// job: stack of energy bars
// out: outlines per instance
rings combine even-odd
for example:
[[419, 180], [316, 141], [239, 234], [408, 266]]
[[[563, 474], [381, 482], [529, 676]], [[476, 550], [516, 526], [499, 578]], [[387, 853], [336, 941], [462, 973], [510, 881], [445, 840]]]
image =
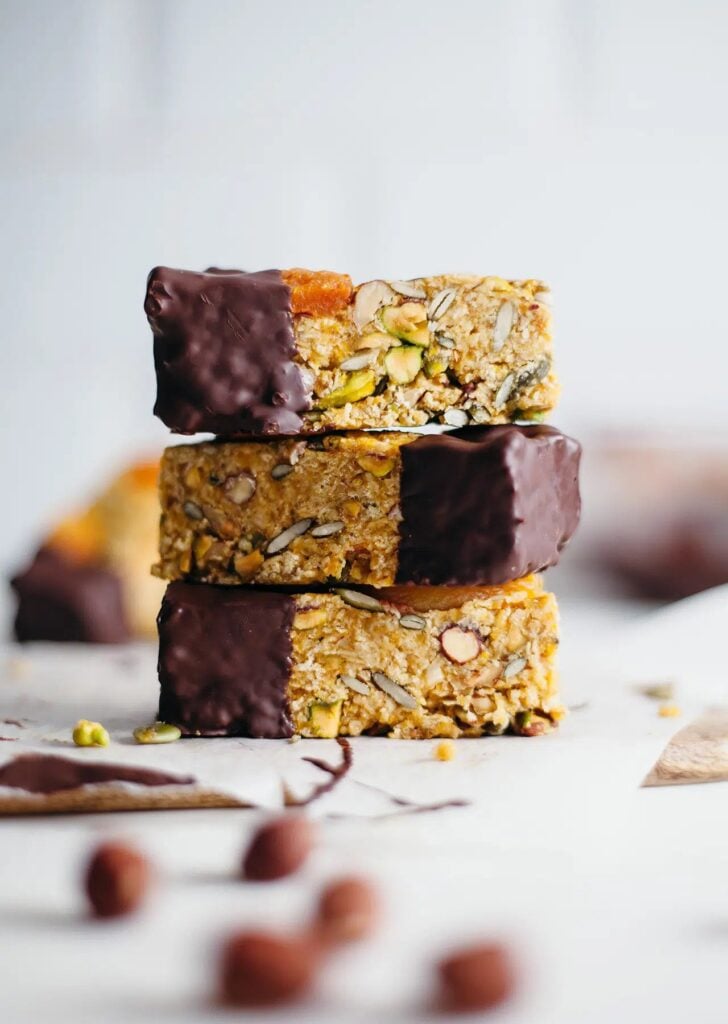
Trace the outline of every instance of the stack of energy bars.
[[384, 734], [406, 738], [545, 733], [562, 717], [555, 668], [558, 635], [557, 604], [536, 573], [554, 564], [578, 524], [580, 446], [542, 421], [559, 395], [551, 358], [549, 292], [540, 281], [449, 275], [403, 281], [376, 280], [354, 287], [348, 275], [303, 270], [244, 272], [212, 270], [203, 273], [157, 268], [149, 275], [145, 309], [153, 331], [158, 391], [155, 412], [175, 434], [211, 433], [216, 439], [170, 447], [162, 458], [160, 559], [154, 572], [169, 582], [159, 617], [160, 720], [177, 725], [185, 735], [273, 737]]

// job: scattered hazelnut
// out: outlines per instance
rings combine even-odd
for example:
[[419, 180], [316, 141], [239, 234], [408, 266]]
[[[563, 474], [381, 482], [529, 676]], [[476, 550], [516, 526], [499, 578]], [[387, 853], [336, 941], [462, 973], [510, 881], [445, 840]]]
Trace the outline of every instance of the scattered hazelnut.
[[268, 1006], [287, 1002], [303, 996], [312, 988], [319, 964], [319, 955], [316, 944], [303, 937], [288, 937], [262, 931], [248, 931], [235, 934], [227, 942], [222, 953], [220, 973], [220, 989], [223, 1002], [239, 1007]]
[[314, 828], [307, 819], [298, 815], [289, 815], [272, 820], [262, 826], [254, 836], [243, 860], [243, 875], [246, 879], [254, 881], [270, 881], [282, 878], [295, 872], [301, 867], [310, 854], [314, 841]]
[[325, 887], [319, 898], [315, 924], [316, 935], [326, 944], [336, 945], [362, 939], [372, 932], [378, 920], [380, 910], [378, 896], [372, 885], [363, 878], [353, 877], [345, 877], [333, 881]]
[[77, 722], [72, 734], [73, 741], [76, 746], [86, 747], [95, 746], [108, 747], [110, 740], [109, 735], [106, 729], [99, 723], [81, 719]]
[[435, 758], [439, 761], [451, 761], [455, 759], [456, 753], [456, 747], [452, 740], [442, 740], [435, 748]]
[[131, 847], [120, 843], [105, 843], [97, 849], [88, 865], [85, 882], [86, 892], [95, 916], [107, 918], [126, 915], [136, 910], [144, 900], [150, 883], [151, 873], [149, 863], [143, 855]]
[[465, 1012], [490, 1009], [502, 1003], [512, 995], [516, 984], [515, 972], [510, 951], [502, 945], [493, 943], [469, 947], [456, 952], [440, 962], [438, 968], [440, 987], [440, 1003], [443, 1010], [454, 1012]]

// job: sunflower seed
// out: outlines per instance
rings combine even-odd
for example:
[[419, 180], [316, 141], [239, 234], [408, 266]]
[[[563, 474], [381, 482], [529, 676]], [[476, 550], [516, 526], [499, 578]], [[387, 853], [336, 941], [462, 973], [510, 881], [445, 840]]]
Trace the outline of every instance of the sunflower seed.
[[504, 379], [497, 392], [494, 399], [494, 406], [497, 409], [505, 405], [512, 393], [515, 383], [515, 374], [511, 373]]
[[357, 609], [375, 612], [384, 612], [384, 606], [376, 599], [370, 595], [358, 591], [341, 588], [335, 588], [335, 591], [342, 600], [347, 604]]
[[459, 427], [464, 427], [469, 422], [469, 414], [464, 410], [453, 408], [451, 408], [446, 410], [443, 416], [443, 421], [450, 426]]
[[515, 318], [515, 309], [513, 305], [510, 301], [504, 301], [500, 307], [496, 316], [494, 327], [493, 340], [491, 348], [492, 352], [497, 352], [502, 348], [512, 329]]
[[426, 293], [422, 286], [412, 281], [389, 281], [389, 286], [397, 293], [405, 297], [417, 299], [422, 299], [426, 298]]
[[362, 695], [367, 695], [370, 693], [370, 689], [368, 685], [357, 678], [353, 676], [344, 674], [339, 677], [346, 686], [358, 693]]
[[550, 369], [550, 360], [547, 358], [543, 358], [520, 371], [516, 379], [515, 386], [518, 390], [528, 387], [543, 380], [547, 375]]
[[183, 506], [183, 509], [188, 518], [195, 520], [200, 520], [204, 517], [202, 511], [198, 505], [191, 501], [186, 501]]
[[394, 297], [394, 292], [385, 281], [375, 280], [364, 284], [357, 290], [353, 310], [353, 320], [357, 330], [361, 331], [364, 326], [372, 321], [379, 308], [383, 305], [390, 304]]
[[392, 698], [397, 703], [409, 710], [417, 709], [417, 701], [401, 686], [392, 680], [382, 672], [376, 671], [372, 673], [372, 680], [381, 690]]
[[437, 343], [444, 348], [449, 349], [456, 349], [456, 342], [452, 339], [444, 335], [438, 334], [436, 338]]
[[527, 659], [523, 657], [518, 657], [509, 662], [504, 669], [503, 674], [503, 678], [508, 679], [516, 675], [526, 667], [527, 663]]
[[412, 630], [421, 630], [425, 628], [427, 624], [424, 618], [415, 614], [406, 614], [400, 617], [399, 622], [400, 626]]
[[433, 321], [441, 318], [447, 311], [455, 300], [456, 294], [455, 289], [445, 288], [436, 294], [431, 301], [428, 310], [428, 318]]
[[311, 530], [311, 536], [317, 538], [322, 538], [332, 536], [342, 531], [345, 525], [343, 521], [333, 521], [327, 523], [321, 524], [315, 527]]
[[293, 465], [282, 463], [275, 465], [271, 471], [272, 478], [276, 480], [281, 480], [290, 474], [293, 470]]
[[351, 356], [342, 361], [339, 368], [345, 371], [353, 371], [365, 368], [372, 362], [374, 355], [373, 351], [365, 351], [364, 353]]
[[310, 517], [297, 522], [282, 532], [270, 541], [266, 548], [266, 555], [274, 555], [282, 551], [296, 538], [306, 533], [313, 521]]

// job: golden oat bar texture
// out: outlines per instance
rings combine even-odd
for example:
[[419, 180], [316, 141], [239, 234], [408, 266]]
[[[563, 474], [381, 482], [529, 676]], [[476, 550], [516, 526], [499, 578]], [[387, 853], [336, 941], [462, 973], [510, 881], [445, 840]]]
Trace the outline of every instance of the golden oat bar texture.
[[580, 508], [578, 481], [580, 446], [551, 426], [468, 428], [455, 434], [421, 436], [398, 432], [327, 435], [324, 439], [202, 443], [169, 448], [162, 459], [160, 561], [154, 571], [164, 578], [226, 584], [306, 585], [339, 582], [381, 587], [401, 583], [433, 585], [501, 584], [555, 564], [578, 523]]
[[558, 695], [555, 659], [558, 642], [557, 606], [536, 575], [500, 587], [484, 588], [395, 587], [372, 593], [342, 589], [333, 592], [298, 593], [177, 583], [169, 584], [160, 615], [160, 717], [179, 726], [186, 735], [211, 736], [238, 735], [277, 738], [298, 734], [310, 737], [374, 734], [403, 738], [478, 736], [511, 731], [528, 737], [550, 730], [563, 714]]
[[373, 280], [355, 287], [347, 275], [324, 271], [293, 270], [189, 272], [158, 267], [149, 276], [145, 308], [153, 332], [157, 390], [155, 413], [176, 433], [208, 432], [221, 436], [280, 434], [293, 435], [340, 430], [414, 427], [436, 421], [456, 427], [540, 419], [554, 408], [560, 391], [552, 365], [550, 293], [541, 281], [449, 274], [398, 281]]

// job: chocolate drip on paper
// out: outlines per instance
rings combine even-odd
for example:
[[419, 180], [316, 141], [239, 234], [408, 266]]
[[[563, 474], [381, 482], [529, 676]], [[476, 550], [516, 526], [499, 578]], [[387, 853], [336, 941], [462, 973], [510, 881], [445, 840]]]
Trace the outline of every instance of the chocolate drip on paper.
[[133, 783], [149, 787], [193, 784], [196, 780], [190, 776], [181, 776], [140, 767], [113, 764], [89, 763], [55, 756], [30, 754], [19, 756], [0, 767], [0, 786], [21, 790], [28, 793], [47, 794], [76, 789], [86, 785], [109, 783]]

